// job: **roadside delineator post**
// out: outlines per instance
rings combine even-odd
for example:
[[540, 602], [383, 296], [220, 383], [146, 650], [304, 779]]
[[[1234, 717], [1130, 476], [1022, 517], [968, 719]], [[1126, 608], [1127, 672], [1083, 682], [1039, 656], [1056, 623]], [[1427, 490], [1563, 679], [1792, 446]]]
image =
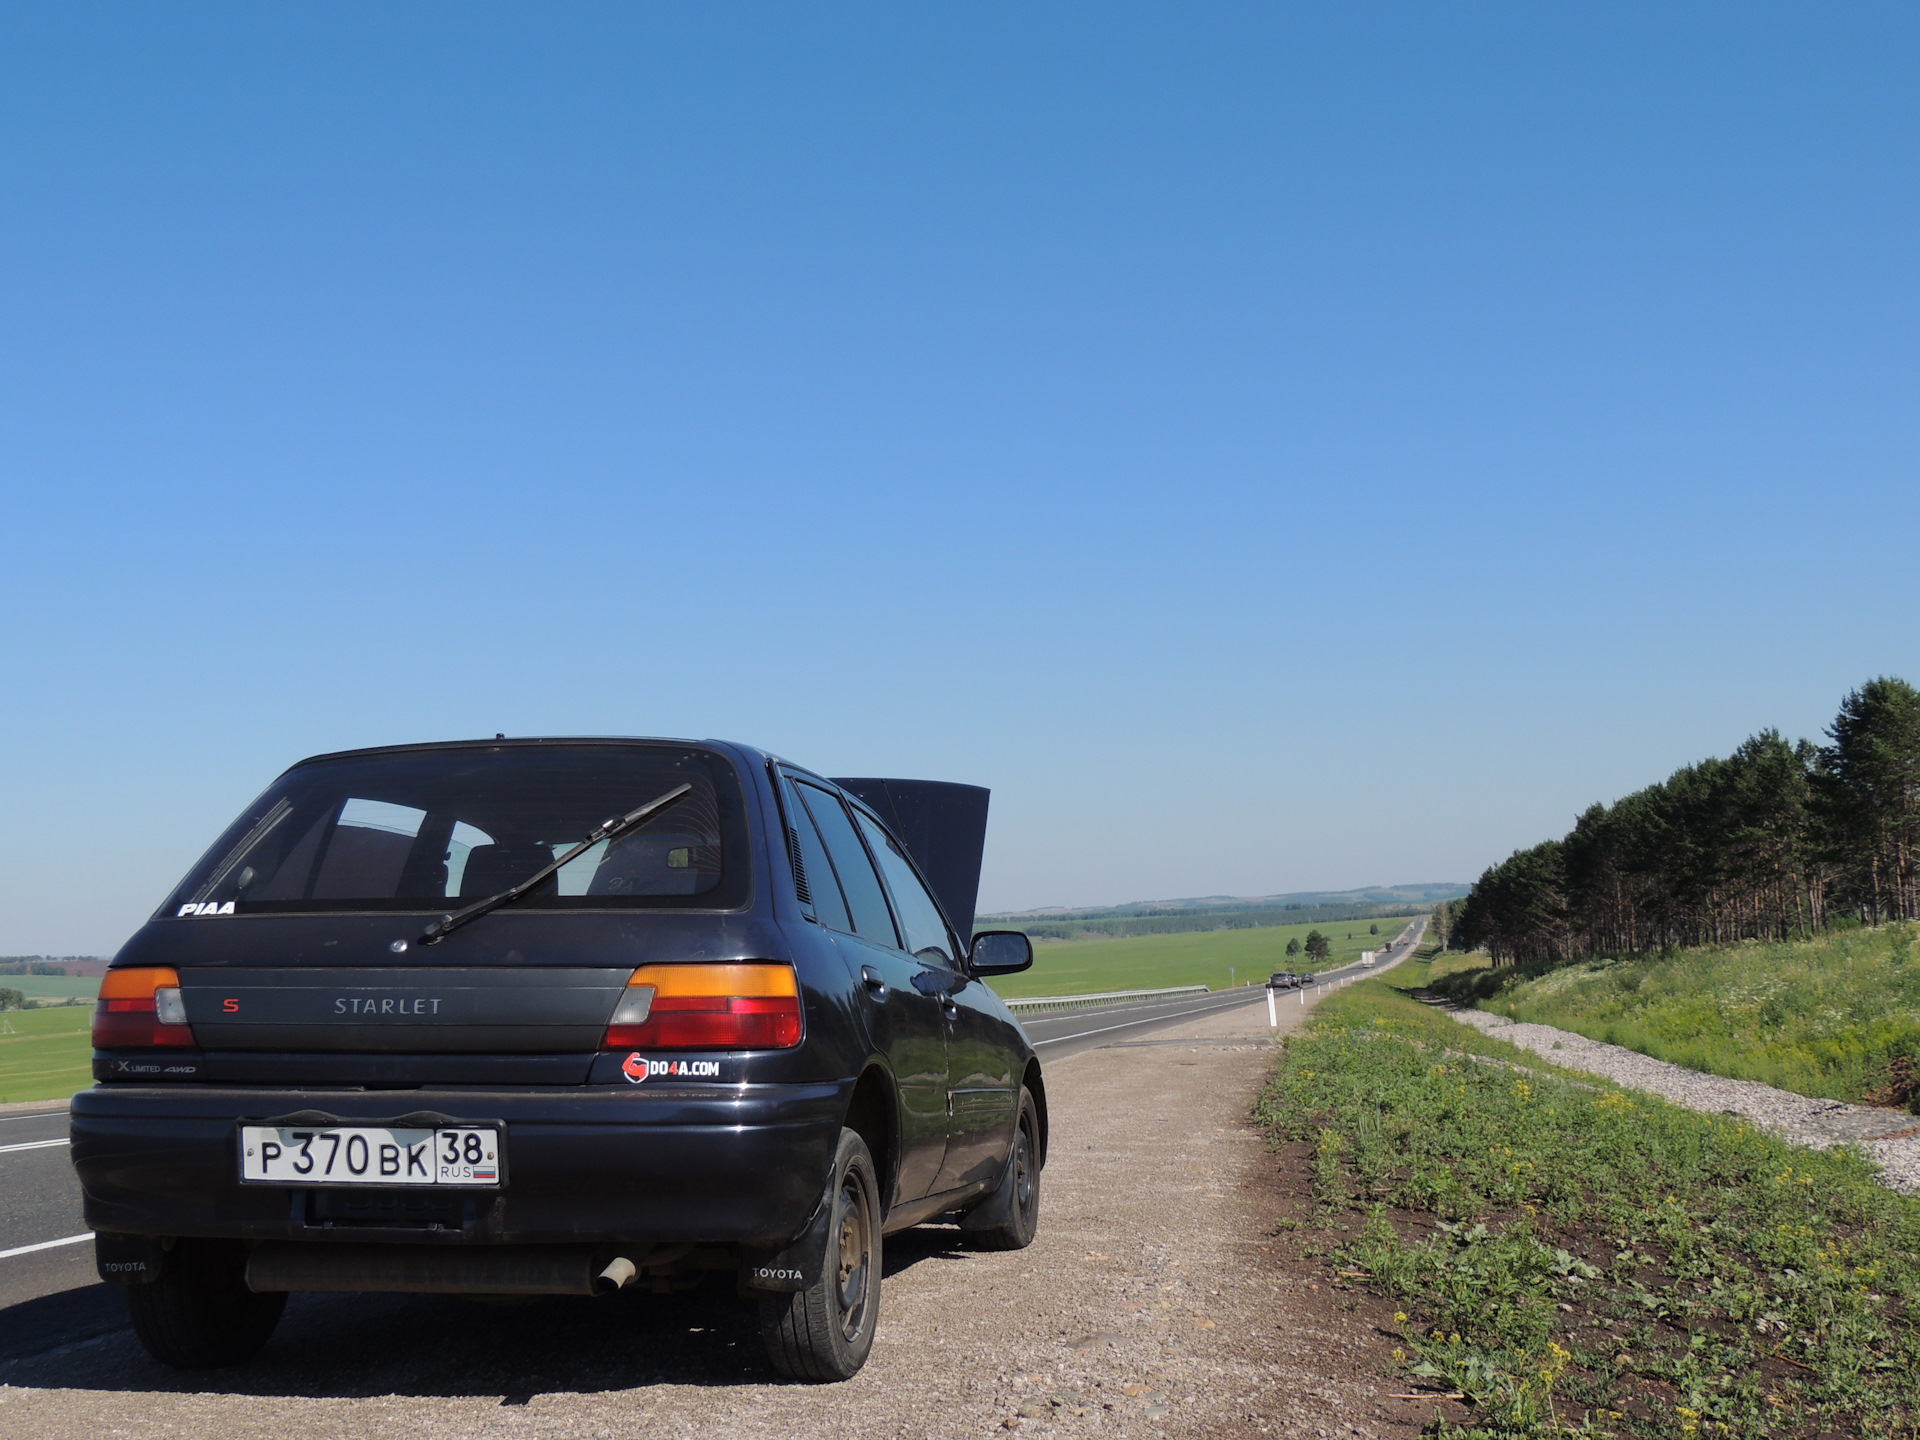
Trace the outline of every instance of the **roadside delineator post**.
[[1270, 1028], [1277, 1028], [1277, 1011], [1274, 991], [1269, 986], [1267, 996]]

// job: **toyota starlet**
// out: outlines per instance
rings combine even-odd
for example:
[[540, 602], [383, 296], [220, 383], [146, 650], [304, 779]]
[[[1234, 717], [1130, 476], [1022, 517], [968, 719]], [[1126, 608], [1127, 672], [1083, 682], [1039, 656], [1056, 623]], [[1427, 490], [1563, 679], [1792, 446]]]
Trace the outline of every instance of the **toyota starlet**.
[[102, 984], [93, 1030], [95, 1086], [73, 1099], [71, 1145], [102, 1278], [125, 1286], [135, 1333], [153, 1356], [182, 1368], [239, 1364], [267, 1344], [291, 1292], [416, 1292], [474, 1296], [605, 1295], [636, 1284], [664, 1293], [726, 1275], [754, 1307], [772, 1366], [794, 1379], [843, 1380], [864, 1364], [880, 1317], [883, 1236], [926, 1221], [951, 1222], [976, 1247], [1018, 1249], [1034, 1238], [1047, 1144], [1047, 1096], [1033, 1046], [985, 978], [1025, 970], [1033, 951], [1022, 933], [972, 930], [989, 795], [982, 788], [941, 782], [827, 778], [736, 743], [627, 739], [501, 739], [378, 748], [319, 756], [291, 767], [250, 804], [115, 958]]

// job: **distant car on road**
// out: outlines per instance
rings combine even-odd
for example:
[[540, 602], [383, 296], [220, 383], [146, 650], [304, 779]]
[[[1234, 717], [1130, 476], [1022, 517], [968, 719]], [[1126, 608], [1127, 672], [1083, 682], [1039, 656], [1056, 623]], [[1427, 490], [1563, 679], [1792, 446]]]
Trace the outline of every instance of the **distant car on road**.
[[521, 1296], [680, 1289], [720, 1270], [755, 1304], [771, 1364], [784, 1375], [812, 1381], [848, 1379], [867, 1359], [879, 1313], [883, 1234], [944, 1217], [977, 1249], [1019, 1249], [1034, 1239], [1047, 1135], [1045, 1092], [1033, 1046], [985, 978], [1027, 969], [1032, 946], [1019, 932], [970, 932], [986, 821], [986, 791], [935, 782], [822, 778], [762, 752], [716, 741], [500, 740], [359, 750], [298, 763], [249, 806], [111, 964], [93, 1024], [95, 1086], [72, 1101], [71, 1148], [102, 1278], [127, 1286], [134, 1332], [157, 1359], [190, 1369], [242, 1362], [267, 1342], [291, 1291], [336, 1291]]
[[1292, 972], [1276, 972], [1270, 977], [1268, 988], [1278, 990], [1298, 988], [1305, 983], [1308, 977]]

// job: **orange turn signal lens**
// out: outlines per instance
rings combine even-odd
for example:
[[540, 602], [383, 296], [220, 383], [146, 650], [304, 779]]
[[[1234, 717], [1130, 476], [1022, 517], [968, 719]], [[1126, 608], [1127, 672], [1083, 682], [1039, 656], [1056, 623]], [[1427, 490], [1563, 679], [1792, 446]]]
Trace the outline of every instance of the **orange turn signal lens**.
[[92, 1025], [92, 1043], [95, 1048], [110, 1049], [191, 1046], [196, 1043], [186, 1019], [177, 971], [166, 966], [110, 970], [102, 981]]
[[783, 1049], [801, 1043], [801, 1013], [796, 975], [788, 964], [749, 963], [648, 965], [635, 970], [603, 1042], [606, 1049]]

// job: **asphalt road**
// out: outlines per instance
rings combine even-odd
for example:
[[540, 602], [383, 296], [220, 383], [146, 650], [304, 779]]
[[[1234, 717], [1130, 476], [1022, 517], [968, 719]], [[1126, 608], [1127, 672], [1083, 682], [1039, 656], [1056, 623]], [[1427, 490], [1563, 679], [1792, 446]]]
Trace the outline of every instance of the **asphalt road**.
[[[46, 1244], [85, 1235], [79, 1190], [67, 1157], [67, 1108], [59, 1106], [37, 1111], [0, 1114], [0, 1384], [10, 1361], [125, 1327], [124, 1299], [118, 1288], [96, 1281], [91, 1243]], [[1199, 996], [1050, 1013], [1022, 1023], [1044, 1062], [1129, 1040], [1213, 1014], [1266, 1002], [1266, 990], [1256, 986]], [[1373, 973], [1403, 958], [1420, 939], [1426, 921], [1414, 921], [1369, 970], [1356, 964], [1320, 975], [1309, 992]], [[1279, 992], [1276, 1003], [1299, 1005], [1298, 992]]]
[[[1216, 991], [1210, 995], [1183, 995], [1165, 1000], [1143, 1000], [1137, 1004], [1113, 1004], [1078, 1010], [1056, 1010], [1020, 1023], [1042, 1060], [1054, 1060], [1117, 1041], [1129, 1041], [1162, 1029], [1247, 1004], [1264, 1004], [1268, 994], [1263, 985], [1245, 985], [1234, 991]], [[1305, 989], [1309, 993], [1374, 973], [1403, 960], [1427, 932], [1427, 920], [1422, 918], [1406, 926], [1370, 967], [1355, 963], [1322, 973]], [[1277, 1004], [1300, 1004], [1300, 991], [1282, 991], [1274, 999]]]
[[86, 1234], [79, 1189], [67, 1156], [68, 1113], [64, 1104], [31, 1111], [0, 1114], [0, 1362], [22, 1353], [35, 1353], [125, 1324], [122, 1298], [95, 1279], [92, 1244], [83, 1241], [37, 1249], [33, 1247]]
[[1264, 1002], [1265, 989], [1250, 987], [1200, 996], [1189, 996], [1131, 1004], [1049, 1012], [1020, 1022], [1043, 1062], [1185, 1022], [1213, 1013]]
[[[1021, 1021], [1042, 1061], [1125, 1040], [1221, 1011], [1265, 1002], [1266, 990], [1261, 986], [1251, 986], [1200, 996], [1186, 996], [1122, 1005], [1055, 1011]], [[1411, 923], [1382, 953], [1371, 968], [1356, 963], [1320, 974], [1306, 990], [1310, 992], [1374, 973], [1403, 959], [1418, 942], [1428, 921], [1424, 917]], [[1299, 991], [1282, 991], [1276, 997], [1277, 1003], [1300, 1005]]]

